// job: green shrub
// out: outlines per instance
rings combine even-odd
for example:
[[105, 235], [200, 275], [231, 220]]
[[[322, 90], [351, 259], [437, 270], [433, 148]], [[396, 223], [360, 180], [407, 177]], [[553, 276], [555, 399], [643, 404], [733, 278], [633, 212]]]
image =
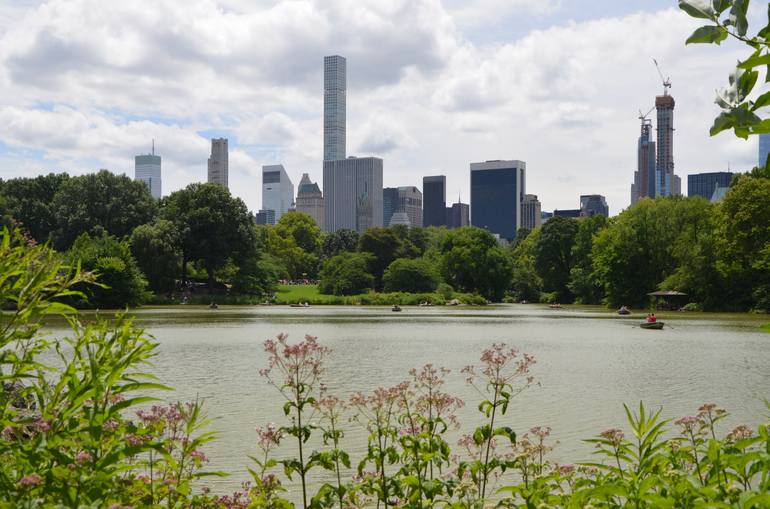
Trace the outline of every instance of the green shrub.
[[385, 271], [383, 277], [383, 281], [384, 291], [389, 292], [399, 291], [416, 293], [421, 292], [433, 292], [437, 287], [441, 280], [437, 269], [432, 263], [424, 259], [417, 259], [399, 258], [391, 263]]
[[372, 256], [364, 253], [349, 253], [345, 252], [335, 256], [325, 262], [319, 274], [319, 291], [324, 294], [343, 295], [352, 295], [361, 293], [373, 287], [374, 283], [374, 276], [367, 270]]

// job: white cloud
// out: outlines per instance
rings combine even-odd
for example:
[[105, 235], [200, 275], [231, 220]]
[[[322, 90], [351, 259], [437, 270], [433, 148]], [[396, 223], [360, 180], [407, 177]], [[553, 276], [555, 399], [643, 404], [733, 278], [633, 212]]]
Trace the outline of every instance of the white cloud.
[[[64, 169], [75, 173], [103, 166], [130, 173], [133, 154], [146, 152], [153, 136], [163, 160], [165, 193], [205, 177], [210, 132], [231, 137], [231, 189], [253, 209], [259, 209], [259, 166], [282, 161], [295, 181], [304, 171], [320, 182], [322, 143], [322, 56], [339, 53], [348, 57], [348, 152], [381, 155], [385, 160], [385, 185], [420, 185], [423, 174], [447, 174], [449, 195], [468, 197], [468, 163], [484, 159], [516, 158], [528, 161], [528, 191], [540, 195], [545, 210], [576, 207], [579, 193], [605, 193], [614, 212], [625, 206], [636, 159], [637, 110], [651, 104], [661, 88], [651, 59], [656, 56], [673, 80], [676, 101], [674, 149], [677, 173], [724, 169], [728, 162], [742, 170], [755, 158], [755, 147], [726, 135], [710, 139], [706, 133], [716, 110], [711, 98], [742, 50], [731, 43], [719, 47], [684, 47], [684, 40], [696, 24], [676, 9], [560, 25], [532, 32], [519, 39], [480, 45], [464, 38], [460, 29], [487, 16], [544, 16], [559, 3], [536, 0], [486, 0], [472, 5], [461, 2], [443, 5], [437, 0], [295, 0], [276, 3], [239, 0], [161, 0], [151, 5], [139, 1], [55, 0], [14, 8], [19, 19], [0, 36], [0, 140], [12, 151], [0, 161], [31, 161], [25, 168]], [[0, 166], [0, 178], [18, 174], [16, 170]]]

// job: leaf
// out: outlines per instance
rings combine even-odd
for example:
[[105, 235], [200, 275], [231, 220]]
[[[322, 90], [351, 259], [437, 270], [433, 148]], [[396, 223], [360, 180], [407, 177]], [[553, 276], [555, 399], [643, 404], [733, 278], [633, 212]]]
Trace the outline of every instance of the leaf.
[[713, 0], [712, 5], [713, 10], [715, 11], [715, 15], [719, 15], [728, 8], [731, 4], [731, 0]]
[[727, 31], [723, 28], [712, 25], [705, 25], [695, 30], [686, 41], [686, 44], [707, 43], [714, 43], [719, 44], [728, 37]]
[[759, 96], [753, 103], [752, 111], [755, 111], [770, 104], [770, 91], [768, 91]]
[[684, 11], [689, 15], [696, 18], [705, 19], [713, 19], [714, 15], [714, 11], [709, 3], [702, 0], [679, 0], [679, 8]]
[[744, 37], [748, 29], [748, 21], [746, 15], [748, 7], [748, 0], [734, 0], [733, 5], [730, 11], [728, 22], [735, 27], [737, 34]]
[[744, 61], [739, 63], [737, 67], [743, 69], [751, 69], [763, 65], [770, 65], [770, 53], [761, 54], [761, 49], [756, 51], [753, 55]]
[[719, 133], [734, 126], [735, 120], [732, 114], [728, 112], [722, 112], [714, 121], [714, 123], [710, 129], [710, 135], [714, 136]]

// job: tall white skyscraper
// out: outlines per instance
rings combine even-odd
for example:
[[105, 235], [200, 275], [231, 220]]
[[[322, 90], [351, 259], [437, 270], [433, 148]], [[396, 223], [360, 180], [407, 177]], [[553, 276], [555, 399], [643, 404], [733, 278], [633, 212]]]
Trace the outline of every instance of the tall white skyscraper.
[[135, 156], [135, 180], [144, 182], [154, 199], [160, 199], [162, 195], [161, 164], [161, 156], [155, 155], [154, 144], [154, 139], [151, 154]]
[[372, 157], [355, 158], [351, 157], [343, 160], [323, 161], [323, 192], [325, 203], [324, 227], [326, 231], [333, 232], [343, 228], [350, 229], [363, 233], [367, 228], [383, 226], [383, 159]]
[[211, 154], [208, 160], [208, 183], [216, 183], [228, 187], [229, 160], [228, 153], [228, 139], [225, 138], [211, 139]]
[[346, 156], [346, 59], [341, 56], [324, 56], [324, 161], [343, 160]]
[[275, 213], [274, 218], [274, 222], [278, 222], [283, 214], [289, 211], [293, 202], [294, 196], [294, 187], [283, 166], [279, 164], [277, 165], [267, 165], [262, 167], [262, 210], [273, 210]]

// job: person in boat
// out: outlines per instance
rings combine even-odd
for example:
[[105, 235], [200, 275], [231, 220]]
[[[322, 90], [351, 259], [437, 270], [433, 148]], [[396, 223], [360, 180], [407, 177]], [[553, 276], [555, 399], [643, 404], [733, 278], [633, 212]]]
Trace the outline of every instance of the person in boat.
[[649, 323], [654, 323], [658, 320], [657, 319], [654, 313], [649, 313], [647, 316], [646, 321]]

